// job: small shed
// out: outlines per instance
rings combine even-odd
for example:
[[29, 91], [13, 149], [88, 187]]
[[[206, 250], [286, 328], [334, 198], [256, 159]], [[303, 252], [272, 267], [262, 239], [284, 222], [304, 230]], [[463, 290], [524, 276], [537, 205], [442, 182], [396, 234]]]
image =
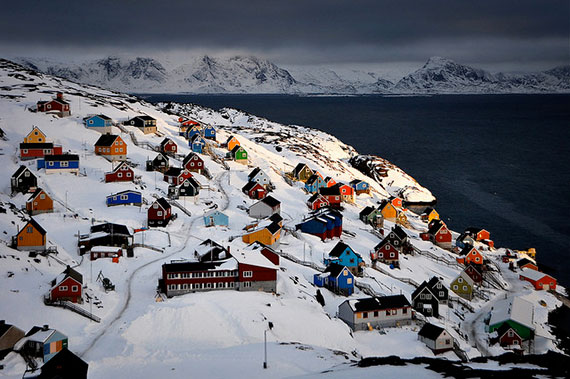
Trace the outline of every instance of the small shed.
[[453, 350], [454, 342], [454, 338], [443, 328], [439, 326], [429, 323], [425, 323], [418, 334], [418, 339], [434, 352], [434, 354], [439, 354], [448, 351]]

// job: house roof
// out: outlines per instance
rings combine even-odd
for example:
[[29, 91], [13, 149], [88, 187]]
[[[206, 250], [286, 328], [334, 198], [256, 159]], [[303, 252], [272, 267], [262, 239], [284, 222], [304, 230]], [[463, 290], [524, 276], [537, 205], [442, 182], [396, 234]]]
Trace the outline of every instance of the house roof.
[[447, 290], [443, 285], [438, 277], [436, 276], [434, 276], [429, 280], [428, 285], [429, 288], [433, 288], [439, 283], [441, 283], [442, 284], [441, 288]]
[[204, 214], [205, 217], [210, 216], [215, 214], [219, 214], [223, 215], [227, 217], [228, 216], [224, 213], [216, 209], [213, 210]]
[[160, 146], [163, 147], [167, 144], [171, 142], [175, 144], [175, 143], [172, 139], [165, 137], [167, 138], [165, 138], [161, 141]]
[[171, 207], [167, 200], [163, 197], [160, 198], [155, 201], [155, 202], [159, 204], [162, 208], [166, 210], [171, 208]]
[[442, 221], [437, 219], [431, 220], [428, 232], [430, 234], [435, 234], [446, 224]]
[[273, 213], [268, 219], [272, 221], [273, 222], [281, 222], [283, 221], [283, 217], [278, 213]]
[[514, 321], [532, 330], [535, 330], [533, 320], [534, 308], [533, 304], [519, 297], [511, 297], [497, 301], [494, 303], [489, 324], [490, 326], [510, 320]]
[[237, 140], [239, 144], [239, 141], [232, 135], [231, 135], [227, 138], [226, 143], [227, 145], [232, 139], [236, 139], [236, 142]]
[[[330, 273], [330, 275], [334, 277], [338, 277], [346, 266], [341, 265], [336, 263], [330, 263], [327, 268], [326, 267], [325, 273]], [[352, 276], [353, 276], [351, 272], [350, 274]], [[347, 271], [350, 272], [350, 270]]]
[[[33, 226], [40, 234], [44, 235], [47, 233], [45, 229], [41, 227], [41, 225], [34, 220], [36, 219], [31, 218], [26, 225], [29, 224]], [[23, 229], [25, 229], [26, 226], [25, 225]]]
[[435, 294], [431, 291], [431, 287], [430, 287], [428, 282], [427, 281], [423, 281], [413, 292], [411, 296], [412, 301], [413, 300], [420, 294], [424, 291], [426, 290], [429, 291], [435, 298]]
[[308, 166], [307, 165], [303, 163], [299, 163], [294, 169], [293, 171], [294, 175], [298, 175], [304, 168], [308, 168]]
[[528, 278], [534, 281], [537, 281], [545, 277], [549, 277], [554, 279], [553, 277], [549, 275], [530, 268], [523, 268], [520, 275], [524, 277]]
[[464, 271], [466, 271], [467, 272], [470, 267], [472, 271], [473, 270], [474, 270], [481, 275], [482, 275], [482, 272], [480, 267], [478, 267], [479, 265], [474, 264], [470, 263], [465, 267]]
[[340, 190], [339, 186], [335, 185], [336, 186], [327, 187], [323, 187], [319, 188], [319, 193], [324, 196], [340, 196]]
[[520, 338], [521, 338], [519, 334], [517, 333], [516, 329], [512, 328], [508, 323], [503, 323], [497, 330], [497, 334], [499, 338], [501, 337], [510, 330], [511, 330]]
[[245, 152], [245, 150], [242, 146], [238, 145], [237, 145], [230, 151], [234, 154], [241, 149], [243, 149]]
[[14, 325], [6, 323], [5, 323], [3, 319], [1, 324], [0, 322], [0, 337], [1, 337]]
[[126, 161], [122, 161], [114, 168], [112, 172], [114, 173], [122, 169], [124, 167], [122, 166], [127, 166], [128, 168], [132, 170], [128, 163]]
[[20, 149], [49, 149], [54, 147], [52, 146], [54, 146], [52, 142], [46, 142], [42, 143], [20, 143]]
[[464, 272], [466, 271], [461, 271], [459, 275], [454, 280], [454, 282], [457, 278], [461, 277], [466, 283], [472, 287], [474, 286], [474, 282], [472, 278], [466, 273]]
[[245, 251], [240, 249], [232, 249], [231, 254], [238, 262], [240, 264], [245, 264], [254, 266], [267, 268], [277, 270], [278, 266], [274, 264], [259, 251], [261, 250], [249, 250]]
[[281, 202], [270, 195], [261, 200], [261, 201], [272, 208], [279, 206], [281, 203]]
[[200, 188], [200, 184], [192, 177], [188, 177], [190, 178], [186, 178], [181, 184], [180, 187], [185, 186], [187, 185], [184, 183], [189, 183], [189, 185], [196, 189], [198, 189]]
[[23, 165], [22, 164], [12, 176], [12, 178], [17, 178], [21, 175], [26, 171], [29, 171], [31, 175], [31, 176], [35, 177], [35, 175], [25, 166]]
[[189, 261], [181, 262], [176, 262], [166, 263], [162, 265], [164, 272], [181, 272], [202, 271], [215, 270], [219, 268], [222, 264], [228, 261], [236, 261], [233, 259], [229, 259], [225, 261], [201, 262], [187, 262]]
[[166, 161], [168, 164], [169, 162], [168, 156], [167, 158], [162, 152], [159, 152], [155, 158], [154, 157], [153, 161], [160, 160]]
[[314, 174], [309, 177], [310, 178], [306, 181], [306, 185], [310, 185], [314, 183], [314, 182], [318, 182], [319, 178], [320, 180], [321, 178], [318, 174]]
[[[461, 256], [465, 256], [470, 253], [471, 250], [475, 248], [473, 246], [469, 244], [465, 244], [464, 248], [459, 252], [460, 257]], [[479, 251], [476, 249], [475, 249], [475, 250]]]
[[198, 160], [203, 161], [199, 156], [198, 154], [194, 152], [190, 152], [184, 159], [183, 161], [183, 165], [186, 165], [189, 161], [195, 157], [199, 158], [198, 159]]
[[242, 188], [242, 191], [247, 192], [248, 192], [254, 188], [254, 187], [258, 186], [262, 187], [258, 182], [254, 182], [250, 181]]
[[146, 115], [140, 115], [133, 118], [137, 118], [147, 121], [156, 120], [156, 119], [150, 116]]
[[536, 265], [536, 262], [535, 262], [530, 259], [526, 257], [525, 257], [518, 260], [517, 259], [517, 263], [518, 267], [524, 266], [526, 264], [531, 264]]
[[422, 215], [429, 215], [433, 210], [434, 212], [434, 208], [430, 207], [427, 207], [427, 209], [426, 207], [422, 213]]
[[375, 209], [375, 208], [371, 206], [368, 206], [364, 208], [359, 214], [360, 217], [365, 217], [372, 213]]
[[105, 223], [101, 224], [90, 226], [90, 234], [101, 232], [118, 235], [132, 236], [132, 232], [131, 232], [130, 228], [125, 225], [112, 223]]
[[107, 116], [102, 114], [97, 114], [99, 115], [94, 115], [88, 116], [83, 118], [83, 120], [86, 120], [97, 117], [107, 121], [112, 121], [112, 119], [111, 118]]
[[142, 193], [138, 191], [132, 190], [126, 190], [122, 191], [108, 195], [107, 198], [110, 197], [117, 196], [121, 195], [128, 194], [132, 193], [133, 194], [142, 196]]
[[108, 134], [104, 134], [99, 137], [99, 138], [95, 144], [95, 146], [111, 146], [119, 136], [118, 135]]
[[272, 235], [278, 232], [281, 228], [281, 226], [277, 223], [279, 222], [273, 222], [266, 227], [267, 229]]
[[30, 201], [36, 198], [39, 194], [43, 192], [49, 197], [49, 195], [42, 189], [38, 187], [30, 197], [27, 201]]
[[44, 157], [44, 158], [46, 162], [53, 161], [79, 161], [79, 155], [73, 154], [63, 154], [61, 155], [48, 155]]
[[427, 323], [423, 325], [423, 326], [417, 335], [427, 338], [431, 340], [436, 340], [445, 330], [445, 329], [435, 325], [433, 324]]
[[251, 180], [251, 178], [255, 177], [258, 173], [262, 172], [262, 170], [258, 167], [254, 168], [248, 175], [248, 179]]
[[69, 266], [67, 266], [65, 270], [52, 282], [52, 286], [60, 283], [67, 278], [70, 277], [76, 281], [81, 284], [83, 283], [83, 278], [81, 274], [80, 273]]
[[313, 194], [308, 200], [309, 203], [312, 203], [319, 199], [319, 198], [323, 200], [328, 202], [321, 194], [317, 193]]
[[205, 143], [205, 141], [203, 137], [199, 134], [194, 134], [191, 138], [191, 142], [192, 144], [197, 143], [197, 141], [198, 139], [202, 141], [198, 141], [198, 142]]
[[341, 241], [339, 241], [335, 246], [329, 253], [329, 256], [336, 257], [340, 257], [340, 256], [346, 249], [350, 249], [353, 253], [355, 251], [348, 245]]
[[391, 309], [397, 308], [410, 307], [410, 303], [404, 295], [393, 295], [389, 296], [377, 297], [372, 297], [360, 299], [347, 300], [353, 311], [359, 312], [362, 311], [369, 311]]

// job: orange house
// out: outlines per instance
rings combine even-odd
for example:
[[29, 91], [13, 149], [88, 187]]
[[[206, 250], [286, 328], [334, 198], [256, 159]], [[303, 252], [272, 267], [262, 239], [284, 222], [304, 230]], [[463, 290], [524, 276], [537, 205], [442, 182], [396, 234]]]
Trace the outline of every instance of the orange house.
[[267, 226], [258, 228], [249, 233], [242, 236], [242, 241], [248, 244], [252, 243], [256, 241], [269, 246], [277, 242], [280, 238], [281, 227], [278, 222], [273, 222]]
[[95, 154], [102, 156], [111, 161], [125, 160], [127, 155], [127, 146], [120, 136], [116, 135], [109, 134], [105, 134], [100, 136], [100, 137], [95, 144]]
[[460, 253], [461, 258], [456, 259], [458, 263], [467, 265], [472, 264], [480, 265], [483, 264], [483, 257], [481, 253], [475, 248], [467, 244], [466, 246]]
[[24, 143], [45, 143], [46, 141], [46, 136], [37, 126], [33, 126], [32, 130], [24, 139]]
[[53, 201], [49, 195], [41, 188], [37, 188], [36, 190], [26, 202], [26, 208], [27, 212], [31, 215], [42, 213], [53, 212]]
[[388, 201], [384, 200], [380, 206], [379, 208], [380, 208], [381, 213], [385, 220], [395, 222], [397, 218], [398, 214], [398, 212], [393, 203]]
[[46, 247], [47, 233], [34, 219], [30, 219], [26, 225], [19, 231], [17, 235], [13, 237], [12, 243], [18, 250], [33, 251], [44, 251]]
[[226, 142], [227, 149], [230, 151], [232, 151], [233, 150], [235, 146], [240, 146], [240, 143], [235, 136], [230, 136]]

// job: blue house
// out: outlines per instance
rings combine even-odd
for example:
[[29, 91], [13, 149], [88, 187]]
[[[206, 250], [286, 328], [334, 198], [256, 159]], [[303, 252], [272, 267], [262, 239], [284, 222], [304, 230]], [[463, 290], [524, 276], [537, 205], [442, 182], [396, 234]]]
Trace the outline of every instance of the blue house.
[[46, 174], [60, 172], [70, 172], [78, 174], [79, 172], [79, 156], [75, 154], [64, 154], [60, 155], [48, 155], [43, 158], [37, 161], [37, 169], [45, 169]]
[[370, 188], [369, 183], [366, 182], [362, 180], [355, 179], [350, 182], [350, 185], [354, 190], [357, 196], [358, 195], [362, 193], [370, 193]]
[[94, 130], [104, 134], [107, 133], [111, 133], [112, 119], [104, 115], [100, 114], [98, 115], [90, 116], [83, 119], [85, 124], [86, 128], [90, 130]]
[[301, 224], [296, 225], [296, 229], [300, 230], [305, 233], [311, 234], [320, 237], [323, 241], [328, 238], [340, 237], [342, 233], [342, 214], [339, 212], [329, 208], [321, 208], [310, 216], [304, 219]]
[[13, 347], [31, 357], [41, 358], [45, 364], [47, 362], [52, 358], [60, 351], [68, 349], [68, 337], [56, 330], [49, 328], [47, 325], [43, 327], [35, 326]]
[[327, 288], [333, 292], [347, 296], [350, 296], [354, 291], [354, 276], [350, 270], [345, 266], [334, 263], [331, 263], [323, 273], [315, 274], [314, 277], [314, 284], [319, 287], [323, 287]]
[[315, 173], [305, 182], [305, 189], [310, 193], [314, 193], [318, 192], [318, 189], [322, 187], [326, 187], [326, 185], [324, 181], [321, 176]]
[[216, 139], [216, 130], [213, 126], [209, 125], [210, 126], [206, 126], [203, 130], [203, 134], [204, 138], [214, 140]]
[[212, 226], [228, 226], [229, 224], [229, 217], [225, 214], [220, 211], [216, 210], [214, 210], [204, 215], [204, 222], [207, 227]]
[[336, 246], [329, 253], [329, 257], [324, 259], [324, 264], [328, 266], [332, 263], [335, 263], [347, 267], [356, 275], [360, 274], [362, 269], [361, 268], [364, 264], [362, 257], [357, 253], [349, 246], [342, 242], [338, 242]]
[[191, 140], [195, 135], [200, 135], [201, 133], [201, 128], [199, 125], [195, 125], [186, 130], [186, 138], [187, 140]]
[[140, 192], [132, 190], [127, 190], [110, 195], [106, 197], [106, 206], [125, 205], [129, 205], [142, 206], [142, 195]]
[[201, 154], [205, 145], [206, 145], [206, 141], [199, 134], [195, 134], [192, 138], [189, 143], [189, 147], [190, 146], [192, 151], [196, 153], [200, 153]]

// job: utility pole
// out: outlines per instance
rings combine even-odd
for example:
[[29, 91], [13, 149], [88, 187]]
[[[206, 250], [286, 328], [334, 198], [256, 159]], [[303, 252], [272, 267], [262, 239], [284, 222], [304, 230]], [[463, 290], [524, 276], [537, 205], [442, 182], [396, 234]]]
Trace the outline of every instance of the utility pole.
[[267, 331], [265, 328], [264, 333], [264, 359], [263, 368], [266, 369], [267, 369], [267, 339], [266, 335]]

